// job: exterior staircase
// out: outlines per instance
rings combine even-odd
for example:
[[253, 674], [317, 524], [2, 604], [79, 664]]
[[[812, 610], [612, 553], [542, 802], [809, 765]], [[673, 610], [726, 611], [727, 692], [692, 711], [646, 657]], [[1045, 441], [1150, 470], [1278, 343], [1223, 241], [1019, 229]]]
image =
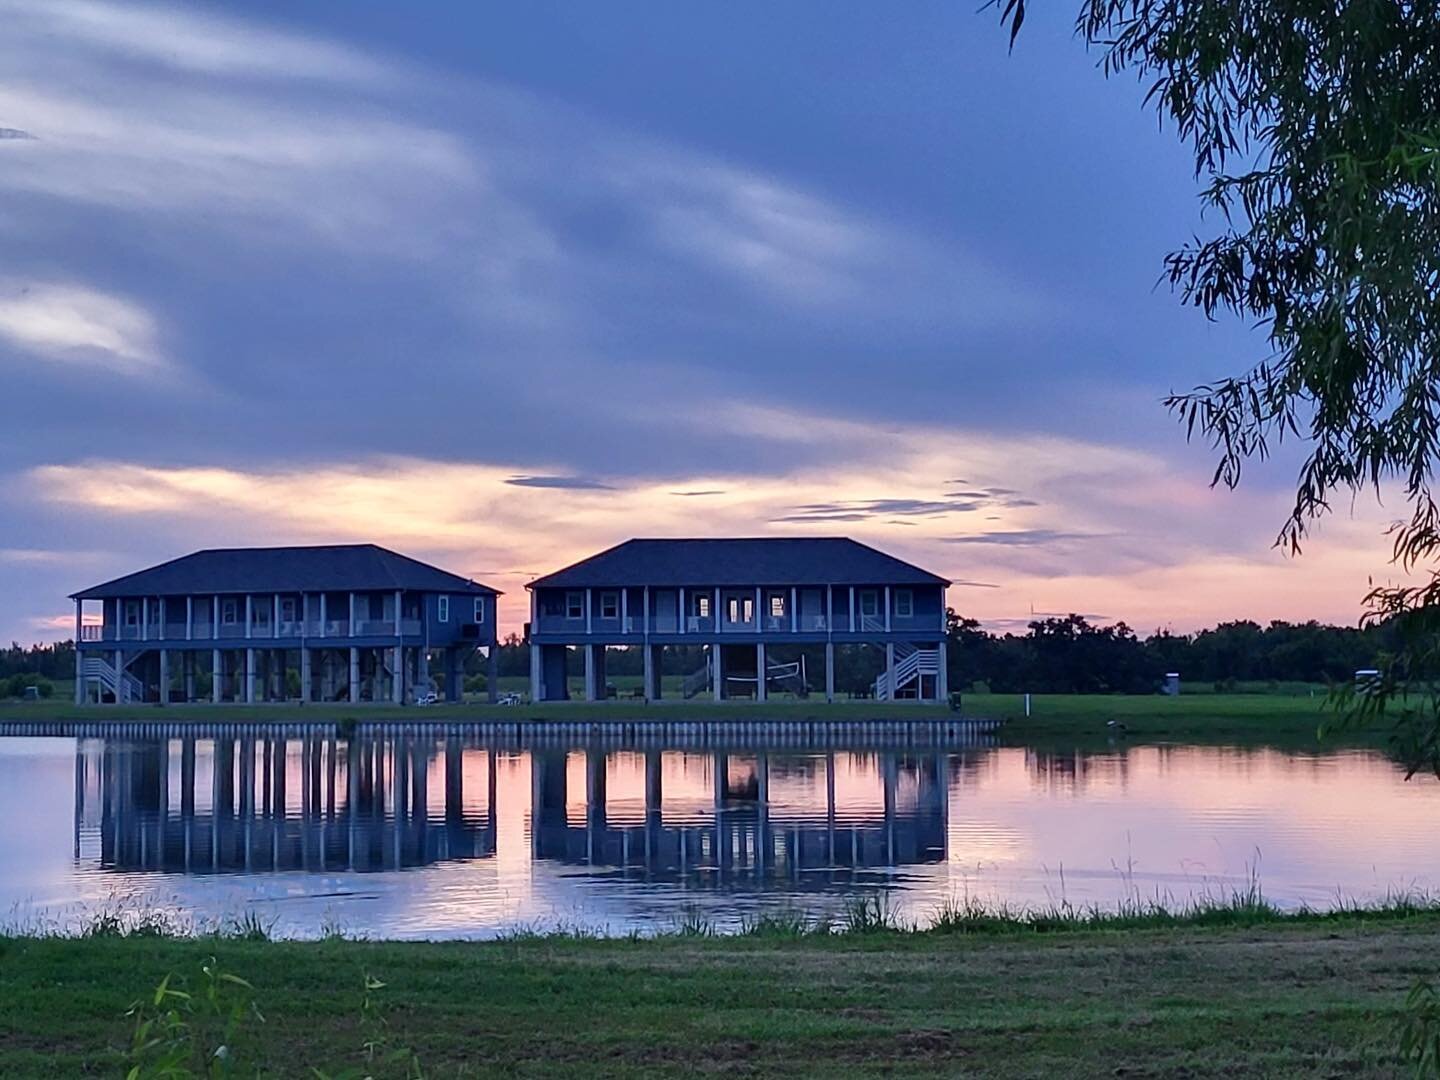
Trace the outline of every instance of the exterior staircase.
[[83, 673], [86, 679], [98, 680], [103, 690], [107, 690], [115, 697], [116, 703], [144, 702], [144, 687], [141, 681], [127, 671], [117, 669], [103, 658], [97, 657], [87, 657], [84, 662]]
[[896, 642], [895, 647], [895, 664], [892, 671], [883, 672], [877, 677], [872, 686], [873, 697], [877, 700], [893, 700], [899, 697], [903, 691], [914, 685], [917, 691], [920, 678], [926, 675], [939, 676], [939, 649], [922, 649], [906, 642]]

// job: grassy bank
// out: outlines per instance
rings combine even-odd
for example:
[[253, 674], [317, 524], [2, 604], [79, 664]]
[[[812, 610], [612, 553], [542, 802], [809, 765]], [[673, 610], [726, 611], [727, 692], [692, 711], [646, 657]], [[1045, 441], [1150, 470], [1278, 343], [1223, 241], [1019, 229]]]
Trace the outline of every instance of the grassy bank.
[[[122, 1074], [134, 1023], [125, 1010], [171, 975], [171, 988], [205, 995], [207, 959], [251, 984], [263, 1022], [243, 1008], [253, 991], [221, 983], [221, 1021], [176, 1009], [193, 1037], [215, 1036], [230, 1005], [241, 1004], [239, 1030], [228, 1039], [244, 1075], [301, 1076], [311, 1064], [332, 1071], [365, 1064], [364, 1040], [413, 1052], [430, 1076], [683, 1074], [715, 1070], [753, 1075], [910, 1075], [1395, 1076], [1396, 1027], [1408, 988], [1440, 964], [1440, 916], [1407, 910], [1207, 928], [1183, 923], [1160, 929], [1093, 927], [1044, 932], [956, 926], [924, 933], [877, 932], [795, 936], [774, 925], [742, 937], [670, 936], [652, 940], [518, 939], [484, 944], [292, 943], [204, 938], [0, 939], [0, 1076]], [[376, 1076], [404, 1076], [408, 1055], [369, 1065]]]
[[[1130, 742], [1270, 743], [1295, 747], [1317, 747], [1317, 728], [1333, 715], [1324, 710], [1324, 695], [1202, 693], [1171, 698], [1158, 695], [1034, 695], [1026, 718], [1023, 695], [966, 694], [962, 716], [1006, 721], [1002, 736], [1008, 742], [1031, 744]], [[495, 707], [473, 702], [424, 708], [341, 704], [226, 705], [114, 706], [78, 708], [66, 700], [0, 704], [0, 722], [49, 721], [75, 719], [118, 721], [241, 721], [265, 723], [437, 721], [441, 722], [498, 720], [547, 722], [591, 719], [856, 721], [915, 718], [936, 719], [953, 715], [945, 706], [842, 700], [830, 705], [817, 697], [806, 701], [782, 700], [760, 705], [748, 702], [664, 701], [651, 704], [626, 700], [590, 705], [579, 702]], [[1384, 735], [1349, 731], [1329, 736], [1329, 745], [1382, 745]]]

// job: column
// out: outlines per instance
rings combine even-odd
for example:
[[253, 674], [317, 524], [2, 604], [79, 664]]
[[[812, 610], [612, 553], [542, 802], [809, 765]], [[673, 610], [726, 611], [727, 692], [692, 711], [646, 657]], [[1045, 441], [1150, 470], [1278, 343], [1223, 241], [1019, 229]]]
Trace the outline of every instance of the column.
[[585, 632], [587, 636], [592, 633], [592, 589], [588, 587], [584, 591], [585, 613]]
[[[359, 649], [352, 646], [349, 651], [349, 674], [348, 678], [349, 684], [348, 699], [351, 704], [357, 704], [360, 700], [360, 668]], [[352, 611], [353, 609], [353, 593], [352, 595]], [[352, 619], [351, 625], [353, 629], [354, 624]]]
[[312, 650], [301, 645], [300, 654], [300, 667], [301, 689], [300, 698], [302, 703], [310, 703], [312, 695]]
[[159, 669], [159, 703], [163, 706], [169, 704], [169, 650], [162, 648], [158, 651]]
[[721, 643], [717, 640], [711, 644], [712, 681], [713, 699], [718, 702], [723, 700], [723, 665], [722, 648]]
[[327, 635], [327, 594], [322, 591], [319, 595], [319, 614], [318, 637], [323, 638]]
[[[255, 699], [256, 681], [257, 676], [256, 665], [256, 651], [252, 648], [246, 648], [245, 653], [245, 669], [244, 678], [245, 686], [244, 699], [247, 704], [253, 703]], [[247, 596], [247, 620], [250, 612], [250, 601]], [[249, 629], [249, 625], [247, 621], [247, 637]]]
[[253, 606], [253, 599], [248, 593], [245, 597], [245, 630], [244, 637], [249, 640], [252, 636]]
[[116, 648], [114, 656], [115, 686], [114, 691], [115, 704], [120, 705], [122, 698], [122, 689], [124, 674], [124, 655], [122, 650]]
[[221, 650], [217, 648], [212, 648], [212, 703], [219, 704], [223, 699], [223, 662]]
[[196, 671], [198, 654], [190, 649], [182, 653], [183, 663], [185, 701], [189, 703], [194, 701], [196, 688]]
[[[403, 645], [398, 645], [393, 649], [392, 678], [392, 699], [395, 704], [403, 704], [405, 691], [404, 650]], [[399, 618], [399, 602], [400, 594], [396, 592], [397, 611], [396, 622], [398, 628]]]
[[756, 702], [763, 702], [767, 701], [767, 671], [766, 646], [762, 641], [756, 644], [757, 679], [756, 686]]
[[833, 702], [835, 697], [835, 646], [833, 642], [827, 642], [825, 646], [825, 693], [827, 702]]
[[[492, 642], [487, 648], [487, 699], [489, 704], [497, 704], [499, 699], [498, 681], [499, 677], [499, 648], [498, 643]], [[455, 700], [459, 700], [458, 696]]]
[[85, 703], [86, 693], [81, 647], [83, 614], [83, 601], [77, 598], [75, 614], [75, 688], [74, 701], [77, 706]]
[[[585, 672], [584, 694], [586, 702], [593, 702], [597, 700], [595, 660], [594, 646], [588, 643], [584, 646]], [[587, 632], [588, 634], [589, 610], [589, 589], [586, 593]]]
[[530, 648], [530, 696], [532, 702], [538, 702], [544, 699], [542, 681], [542, 656], [540, 644], [531, 643]]
[[679, 587], [677, 594], [677, 621], [676, 632], [682, 634], [686, 632], [686, 620], [687, 616], [686, 603], [686, 591], [684, 587]]
[[855, 593], [853, 584], [848, 591], [849, 595], [848, 602], [849, 606], [847, 631], [852, 632], [856, 631], [855, 614], [856, 616]]
[[891, 631], [891, 612], [892, 608], [891, 593], [891, 587], [887, 585], [884, 589], [884, 628], [887, 633]]
[[186, 596], [186, 641], [193, 640], [194, 619], [193, 602], [193, 596]]
[[887, 700], [894, 701], [896, 688], [894, 678], [895, 651], [893, 642], [886, 642], [886, 661], [885, 684], [887, 688]]
[[349, 636], [353, 637], [357, 635], [356, 612], [356, 595], [352, 592], [348, 594], [349, 598], [349, 611], [348, 620]]
[[148, 640], [149, 614], [149, 597], [143, 597], [141, 611], [141, 640]]
[[948, 673], [948, 656], [947, 641], [942, 639], [939, 643], [938, 652], [937, 699], [942, 702], [948, 702], [949, 698]]
[[791, 633], [797, 632], [799, 628], [798, 588], [792, 586], [790, 596]]
[[643, 667], [642, 680], [644, 699], [647, 703], [654, 701], [654, 659], [651, 646], [647, 642], [643, 647]]

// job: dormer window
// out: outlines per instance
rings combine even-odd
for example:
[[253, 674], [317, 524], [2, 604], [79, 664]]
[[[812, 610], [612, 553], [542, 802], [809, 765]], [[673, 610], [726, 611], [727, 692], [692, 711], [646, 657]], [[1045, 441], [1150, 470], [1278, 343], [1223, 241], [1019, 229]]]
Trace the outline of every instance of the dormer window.
[[474, 603], [474, 622], [481, 625], [485, 620], [485, 603], [483, 597], [476, 597]]
[[900, 589], [895, 594], [895, 616], [903, 618], [911, 618], [914, 613], [914, 606], [913, 591], [909, 589]]
[[615, 619], [619, 617], [619, 607], [618, 594], [614, 592], [602, 592], [600, 598], [600, 618], [605, 619]]
[[566, 618], [573, 620], [578, 620], [584, 618], [584, 593], [577, 591], [571, 591], [566, 594]]

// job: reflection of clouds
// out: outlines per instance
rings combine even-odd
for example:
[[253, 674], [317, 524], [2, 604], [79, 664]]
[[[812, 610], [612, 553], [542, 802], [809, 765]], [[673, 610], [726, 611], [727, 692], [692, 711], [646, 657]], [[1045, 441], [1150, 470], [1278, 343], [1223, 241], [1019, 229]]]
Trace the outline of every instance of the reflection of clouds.
[[[945, 861], [886, 870], [905, 911], [922, 919], [945, 901], [965, 896], [1014, 904], [1111, 903], [1126, 897], [1184, 899], [1241, 887], [1256, 873], [1268, 897], [1283, 904], [1376, 896], [1389, 887], [1437, 887], [1430, 859], [1440, 783], [1429, 777], [1406, 783], [1396, 765], [1368, 751], [1295, 756], [1270, 749], [1136, 747], [1092, 754], [980, 748], [945, 755], [949, 836]], [[25, 820], [26, 827], [0, 833], [0, 910], [20, 903], [66, 914], [78, 903], [103, 904], [115, 895], [195, 913], [200, 923], [252, 907], [280, 919], [282, 931], [315, 933], [327, 917], [376, 936], [482, 935], [507, 926], [570, 923], [616, 931], [665, 928], [690, 904], [714, 914], [722, 923], [756, 907], [828, 902], [780, 874], [759, 891], [738, 895], [681, 880], [656, 888], [641, 871], [562, 864], [535, 856], [532, 846], [533, 765], [529, 753], [501, 752], [496, 759], [496, 847], [492, 856], [358, 876], [342, 872], [193, 876], [96, 871], [84, 852], [104, 820], [100, 772], [86, 770], [84, 798], [74, 799], [74, 740], [0, 740], [0, 820]], [[785, 751], [768, 754], [771, 819], [777, 829], [825, 820], [831, 758], [838, 822], [882, 819], [884, 753], [818, 754]], [[714, 817], [714, 755], [692, 750], [661, 754], [665, 820], [702, 823]], [[618, 826], [643, 820], [645, 754], [615, 751], [605, 756], [606, 819]], [[460, 753], [466, 813], [488, 816], [489, 751], [474, 743]], [[430, 817], [443, 817], [444, 741], [416, 738], [408, 744], [427, 773]], [[895, 793], [896, 813], [917, 812], [926, 761], [902, 750]], [[578, 750], [565, 755], [571, 820], [585, 823], [586, 756]], [[301, 740], [292, 740], [285, 751], [286, 814], [303, 811]], [[209, 813], [214, 743], [201, 739], [195, 760], [197, 812]], [[759, 765], [753, 752], [730, 757], [730, 785], [741, 788]], [[170, 753], [169, 806], [180, 806], [178, 753]], [[81, 858], [71, 855], [75, 812], [82, 812]], [[256, 814], [275, 814], [257, 792]], [[393, 792], [381, 804], [393, 813]]]

